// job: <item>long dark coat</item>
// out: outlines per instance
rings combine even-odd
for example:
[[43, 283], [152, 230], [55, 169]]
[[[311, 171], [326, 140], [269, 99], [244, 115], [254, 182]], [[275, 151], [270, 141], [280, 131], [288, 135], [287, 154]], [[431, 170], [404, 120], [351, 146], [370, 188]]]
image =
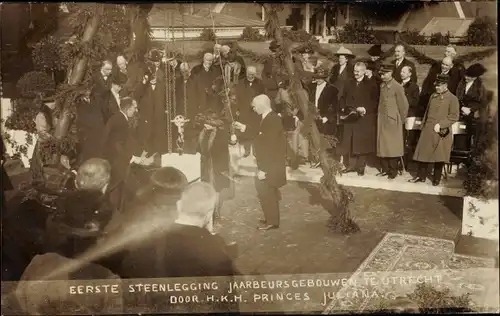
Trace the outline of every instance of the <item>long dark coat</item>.
[[459, 101], [461, 107], [463, 106], [471, 108], [471, 114], [468, 116], [474, 116], [474, 112], [479, 111], [480, 116], [484, 116], [487, 106], [487, 91], [480, 77], [474, 80], [474, 81], [468, 91], [465, 94], [466, 84], [465, 80], [463, 80], [458, 84], [456, 95]]
[[421, 116], [425, 113], [425, 108], [420, 107], [419, 98], [420, 94], [420, 90], [418, 86], [414, 81], [413, 83], [410, 79], [410, 81], [403, 84], [404, 92], [409, 104], [408, 117]]
[[330, 75], [328, 82], [336, 87], [338, 91], [338, 99], [343, 93], [344, 87], [347, 81], [353, 78], [354, 77], [353, 73], [354, 69], [352, 63], [348, 62], [342, 73], [339, 73], [340, 69], [340, 65], [338, 64], [335, 65], [331, 68]]
[[251, 106], [251, 102], [255, 96], [265, 93], [265, 87], [260, 79], [256, 78], [251, 83], [246, 79], [240, 81], [236, 87], [236, 91], [237, 103], [235, 108], [238, 113], [237, 120], [245, 124], [255, 124], [256, 121], [258, 121], [258, 116], [253, 110]]
[[93, 75], [93, 87], [91, 91], [90, 100], [91, 98], [91, 103], [100, 108], [103, 116], [105, 116], [107, 111], [107, 107], [111, 96], [111, 85], [113, 80], [111, 73], [105, 81], [101, 72], [99, 71]]
[[[423, 82], [420, 100], [421, 106], [425, 109], [429, 102], [430, 96], [435, 92], [435, 88], [434, 83], [437, 77], [437, 75], [441, 73], [441, 66], [440, 62], [436, 62], [436, 63], [432, 65], [426, 77]], [[452, 67], [449, 72], [448, 89], [452, 94], [456, 94], [456, 91], [459, 83], [463, 78], [463, 72], [460, 67]]]
[[136, 89], [141, 85], [145, 75], [149, 72], [145, 62], [136, 61], [136, 62], [129, 64], [127, 68], [127, 81], [123, 88], [123, 94], [132, 97], [136, 100], [140, 99], [136, 93]]
[[[336, 135], [337, 130], [338, 116], [339, 112], [338, 97], [338, 92], [337, 88], [333, 85], [327, 82], [325, 87], [322, 92], [318, 100], [318, 112], [321, 117], [327, 117], [328, 121], [324, 124], [317, 120], [317, 125], [319, 130], [322, 134], [331, 135]], [[316, 91], [317, 83], [313, 83], [308, 86], [309, 98], [313, 102], [315, 102]], [[302, 118], [302, 114], [300, 114], [300, 118]]]
[[164, 81], [158, 81], [154, 89], [150, 83], [140, 85], [137, 92], [141, 97], [139, 103], [139, 112], [138, 135], [140, 141], [144, 144], [145, 150], [151, 154], [156, 152], [163, 153], [167, 151], [167, 132], [165, 106], [165, 89], [166, 89]]
[[378, 88], [372, 80], [365, 78], [358, 84], [355, 79], [350, 80], [345, 86], [343, 95], [340, 100], [341, 106], [344, 113], [348, 113], [358, 107], [364, 107], [367, 113], [354, 121], [345, 121], [341, 145], [341, 150], [343, 154], [351, 153], [356, 155], [374, 153], [376, 148], [377, 117], [378, 95]]
[[80, 164], [91, 158], [98, 158], [102, 157], [102, 139], [106, 124], [103, 114], [99, 105], [92, 102], [87, 102], [83, 99], [80, 99], [76, 105], [77, 117], [76, 122], [78, 142], [78, 147], [77, 164]]
[[197, 100], [196, 101], [197, 113], [204, 111], [214, 106], [214, 104], [218, 103], [219, 99], [213, 90], [212, 87], [215, 83], [217, 79], [221, 77], [222, 73], [219, 66], [212, 65], [207, 72], [201, 63], [200, 65], [194, 66], [192, 70], [190, 79], [193, 80], [193, 91], [192, 93], [196, 95]]
[[[452, 125], [459, 120], [459, 103], [457, 97], [448, 91], [440, 95], [436, 93], [431, 96], [427, 110], [425, 114], [420, 137], [414, 153], [413, 159], [422, 162], [449, 162], [451, 152], [453, 143]], [[442, 137], [434, 131], [434, 125], [439, 124], [441, 129], [449, 128], [448, 136]]]
[[275, 112], [271, 112], [260, 122], [259, 126], [247, 126], [247, 130], [242, 134], [249, 139], [253, 139], [258, 170], [262, 171], [266, 173], [266, 177], [265, 181], [269, 183], [270, 186], [279, 188], [286, 184], [286, 141], [285, 134], [280, 117]]
[[402, 157], [404, 154], [404, 147], [403, 130], [404, 122], [407, 116], [409, 106], [404, 92], [404, 88], [396, 81], [394, 79], [389, 82], [385, 82], [381, 84], [378, 110], [377, 127], [377, 157]]
[[392, 63], [394, 66], [393, 77], [397, 82], [401, 84], [402, 82], [401, 75], [401, 71], [403, 67], [407, 66], [411, 67], [412, 71], [411, 79], [410, 80], [416, 83], [417, 83], [417, 70], [414, 63], [409, 60], [405, 58], [404, 58], [400, 65], [396, 67], [396, 61], [395, 59]]

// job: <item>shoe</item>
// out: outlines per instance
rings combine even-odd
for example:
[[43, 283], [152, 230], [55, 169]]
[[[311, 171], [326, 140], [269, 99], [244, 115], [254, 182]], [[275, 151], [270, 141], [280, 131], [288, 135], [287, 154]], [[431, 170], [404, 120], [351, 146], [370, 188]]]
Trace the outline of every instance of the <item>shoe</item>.
[[262, 218], [258, 220], [260, 221], [259, 222], [262, 224], [266, 224], [268, 222], [264, 219]]
[[433, 186], [438, 186], [440, 183], [440, 181], [438, 180], [433, 180], [432, 183]]
[[352, 168], [346, 168], [344, 169], [340, 172], [344, 174], [348, 173], [352, 173], [356, 172], [356, 170]]
[[266, 226], [259, 227], [258, 230], [263, 231], [271, 230], [272, 229], [276, 229], [280, 227], [276, 225], [264, 225]]
[[357, 170], [358, 177], [359, 176], [364, 176], [365, 172], [365, 170]]
[[388, 175], [388, 179], [391, 180], [395, 179], [397, 177], [397, 173], [396, 175]]
[[383, 177], [389, 175], [385, 172], [382, 171], [378, 173], [377, 172], [376, 176]]
[[408, 181], [408, 182], [413, 183], [424, 182], [427, 180], [425, 179], [420, 177], [417, 177], [413, 178], [409, 180]]

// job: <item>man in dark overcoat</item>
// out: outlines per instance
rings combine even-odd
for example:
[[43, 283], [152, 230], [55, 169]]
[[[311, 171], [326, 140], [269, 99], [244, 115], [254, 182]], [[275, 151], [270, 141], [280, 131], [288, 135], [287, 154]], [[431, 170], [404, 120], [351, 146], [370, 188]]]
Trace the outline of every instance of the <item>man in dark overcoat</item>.
[[432, 184], [435, 186], [439, 185], [444, 164], [449, 162], [453, 141], [452, 125], [459, 120], [459, 103], [457, 97], [450, 92], [447, 88], [449, 78], [445, 75], [438, 75], [435, 84], [436, 91], [431, 97], [424, 117], [421, 135], [414, 153], [413, 159], [419, 162], [419, 169], [417, 177], [410, 180], [410, 182], [425, 182], [429, 164], [433, 164], [433, 171]]
[[394, 72], [393, 76], [396, 81], [400, 84], [402, 83], [401, 75], [401, 71], [404, 66], [409, 66], [412, 70], [411, 82], [412, 81], [416, 83], [417, 83], [417, 70], [414, 63], [407, 59], [406, 56], [406, 51], [404, 46], [402, 45], [396, 45], [394, 53], [395, 59], [392, 63], [394, 67]]
[[[245, 124], [254, 125], [259, 123], [259, 116], [252, 110], [251, 103], [254, 97], [261, 94], [264, 94], [265, 90], [264, 86], [262, 83], [261, 79], [257, 78], [257, 70], [255, 66], [248, 66], [246, 70], [246, 77], [237, 84], [236, 89], [237, 98], [236, 113], [236, 119]], [[250, 155], [251, 147], [251, 142], [245, 141], [243, 144], [245, 151], [244, 156], [246, 157]]]
[[239, 122], [234, 122], [234, 128], [242, 132], [243, 136], [254, 139], [254, 145], [258, 171], [255, 183], [258, 196], [265, 218], [260, 221], [264, 225], [258, 228], [261, 230], [266, 230], [278, 228], [280, 224], [279, 203], [281, 199], [279, 188], [286, 184], [286, 157], [285, 134], [280, 117], [272, 110], [271, 101], [268, 96], [263, 94], [254, 98], [252, 102], [252, 107], [256, 113], [260, 115], [262, 119], [259, 126], [246, 125]]
[[277, 104], [276, 105], [274, 101], [279, 90], [280, 83], [286, 81], [281, 72], [283, 66], [280, 59], [276, 54], [280, 46], [274, 39], [270, 44], [269, 49], [271, 53], [264, 63], [262, 73], [262, 77], [263, 83], [266, 89], [266, 94], [270, 97], [272, 101], [273, 109], [277, 112], [281, 112], [281, 110]]
[[354, 65], [354, 79], [350, 80], [345, 86], [343, 95], [340, 100], [341, 106], [341, 114], [346, 117], [344, 123], [344, 129], [341, 144], [341, 152], [344, 158], [343, 160], [346, 168], [341, 172], [346, 173], [357, 172], [360, 177], [364, 175], [368, 155], [375, 153], [377, 121], [377, 90], [380, 88], [372, 81], [368, 80], [365, 76], [366, 64], [359, 62]]
[[426, 77], [423, 82], [420, 103], [425, 112], [425, 108], [428, 104], [430, 96], [435, 92], [435, 88], [434, 83], [436, 79], [439, 74], [448, 76], [449, 80], [448, 85], [448, 89], [452, 94], [456, 94], [456, 91], [459, 83], [463, 78], [463, 72], [458, 68], [454, 67], [453, 60], [451, 57], [445, 57], [440, 63], [438, 62], [432, 65]]
[[393, 64], [382, 64], [380, 71], [383, 82], [380, 87], [380, 92], [377, 121], [377, 156], [381, 158], [382, 170], [377, 176], [387, 176], [390, 180], [395, 179], [398, 173], [398, 168], [399, 162], [404, 154], [404, 146], [403, 131], [405, 119], [406, 119], [409, 105], [404, 92], [404, 88], [391, 76], [395, 68]]
[[96, 73], [94, 73], [92, 82], [93, 84], [90, 97], [91, 99], [91, 103], [100, 108], [104, 117], [106, 115], [107, 109], [111, 95], [112, 76], [113, 64], [110, 60], [104, 60], [101, 64], [100, 70]]
[[199, 113], [213, 107], [218, 101], [218, 96], [214, 89], [215, 81], [222, 76], [222, 72], [220, 66], [215, 66], [213, 63], [213, 53], [205, 53], [201, 64], [194, 66], [192, 70], [190, 79], [193, 80], [193, 92], [197, 97], [196, 104], [192, 104], [197, 108], [195, 113]]

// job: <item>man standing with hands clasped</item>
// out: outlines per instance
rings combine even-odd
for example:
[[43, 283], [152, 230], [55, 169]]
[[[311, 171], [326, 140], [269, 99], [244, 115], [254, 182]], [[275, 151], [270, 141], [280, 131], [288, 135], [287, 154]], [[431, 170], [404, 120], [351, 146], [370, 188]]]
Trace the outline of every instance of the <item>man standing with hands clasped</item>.
[[272, 111], [270, 98], [266, 95], [262, 94], [255, 97], [252, 102], [252, 108], [261, 118], [259, 125], [246, 125], [239, 122], [233, 122], [234, 128], [242, 132], [241, 138], [254, 139], [255, 156], [257, 161], [258, 172], [255, 180], [255, 184], [258, 196], [265, 217], [261, 221], [262, 225], [258, 230], [268, 230], [278, 228], [280, 223], [279, 206], [279, 202], [281, 199], [279, 188], [286, 184], [286, 170], [285, 159], [286, 155], [285, 136], [284, 130], [280, 118], [276, 113]]

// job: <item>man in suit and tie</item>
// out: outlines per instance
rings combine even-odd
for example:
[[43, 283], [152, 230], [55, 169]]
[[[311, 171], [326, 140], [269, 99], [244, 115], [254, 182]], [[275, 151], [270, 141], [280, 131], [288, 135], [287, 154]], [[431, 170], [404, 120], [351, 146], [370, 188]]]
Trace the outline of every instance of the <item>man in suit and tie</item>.
[[103, 118], [106, 115], [109, 102], [109, 100], [111, 97], [112, 73], [113, 67], [113, 63], [109, 60], [102, 61], [100, 70], [93, 77], [93, 87], [91, 91], [91, 103], [100, 108], [102, 113]]
[[393, 62], [394, 67], [395, 67], [394, 71], [394, 75], [393, 79], [397, 81], [400, 85], [402, 82], [401, 75], [401, 71], [404, 66], [408, 66], [411, 68], [412, 72], [411, 81], [417, 83], [417, 77], [416, 68], [413, 62], [405, 58], [406, 54], [405, 47], [402, 45], [397, 45], [394, 52], [395, 58]]
[[234, 128], [242, 132], [242, 137], [254, 138], [255, 158], [256, 156], [258, 170], [255, 183], [258, 196], [264, 215], [264, 219], [260, 220], [263, 225], [258, 230], [268, 230], [278, 228], [280, 224], [279, 203], [281, 196], [279, 188], [286, 184], [286, 168], [285, 159], [286, 155], [285, 134], [280, 117], [272, 110], [270, 98], [266, 94], [262, 94], [255, 97], [252, 102], [252, 108], [262, 119], [259, 126], [246, 125], [239, 122], [233, 122]]

